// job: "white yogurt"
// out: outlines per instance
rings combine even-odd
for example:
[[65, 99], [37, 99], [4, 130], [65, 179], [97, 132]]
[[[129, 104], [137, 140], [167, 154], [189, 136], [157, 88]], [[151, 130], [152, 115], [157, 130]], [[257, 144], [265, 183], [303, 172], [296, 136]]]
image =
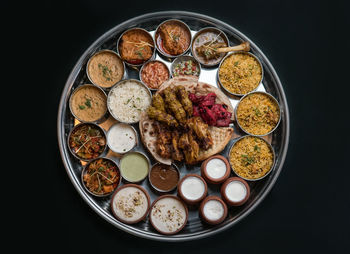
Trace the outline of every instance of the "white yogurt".
[[210, 201], [206, 202], [203, 208], [203, 212], [205, 216], [208, 220], [214, 221], [218, 220], [223, 217], [224, 213], [224, 208], [222, 204], [217, 200], [208, 200]]
[[197, 177], [189, 176], [191, 177], [188, 177], [182, 182], [181, 187], [181, 191], [184, 197], [188, 199], [189, 200], [196, 200], [202, 197], [205, 191], [205, 186], [202, 180]]
[[206, 166], [206, 171], [209, 177], [216, 179], [222, 178], [225, 174], [227, 169], [226, 166], [225, 162], [223, 160], [216, 158], [214, 158], [209, 161]]
[[232, 181], [226, 186], [225, 193], [228, 199], [232, 201], [233, 202], [239, 202], [243, 200], [246, 196], [247, 195], [247, 191], [246, 187], [242, 182], [238, 181]]
[[107, 142], [112, 151], [119, 153], [125, 153], [129, 151], [135, 146], [136, 142], [136, 135], [134, 130], [130, 125], [122, 123], [118, 123], [120, 124], [116, 124], [111, 127], [107, 134]]

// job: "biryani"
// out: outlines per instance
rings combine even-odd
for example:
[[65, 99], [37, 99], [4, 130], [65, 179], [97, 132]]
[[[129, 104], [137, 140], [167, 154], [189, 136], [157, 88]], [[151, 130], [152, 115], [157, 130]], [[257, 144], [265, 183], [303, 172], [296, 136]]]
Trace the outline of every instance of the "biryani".
[[263, 135], [267, 134], [273, 130], [277, 125], [279, 121], [280, 117], [280, 110], [278, 105], [275, 100], [268, 95], [264, 93], [256, 92], [258, 93], [253, 93], [243, 98], [238, 105], [236, 113], [237, 121], [242, 129], [246, 132], [253, 135]]
[[249, 54], [245, 53], [234, 53], [225, 58], [221, 65], [219, 69], [219, 79], [222, 86], [227, 90], [232, 93], [241, 95], [246, 94], [252, 91], [257, 88], [262, 78], [262, 69], [260, 64], [254, 57]]
[[229, 160], [232, 167], [235, 173], [239, 176], [245, 179], [249, 179], [253, 180], [258, 179], [266, 175], [271, 169], [273, 165], [274, 161], [274, 155], [271, 148], [266, 141], [261, 138], [250, 136], [246, 136], [235, 143], [232, 148], [229, 155]]

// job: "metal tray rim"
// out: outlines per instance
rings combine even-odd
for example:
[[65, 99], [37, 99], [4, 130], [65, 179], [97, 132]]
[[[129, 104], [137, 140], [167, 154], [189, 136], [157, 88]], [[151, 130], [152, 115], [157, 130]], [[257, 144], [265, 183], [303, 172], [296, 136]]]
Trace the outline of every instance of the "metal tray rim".
[[[61, 96], [58, 110], [57, 123], [57, 127], [58, 143], [61, 157], [67, 173], [73, 185], [85, 202], [100, 216], [116, 227], [129, 233], [136, 236], [148, 239], [162, 241], [174, 242], [195, 240], [210, 236], [222, 232], [231, 227], [243, 219], [253, 211], [263, 200], [273, 187], [282, 169], [286, 156], [288, 148], [290, 132], [290, 126], [289, 111], [286, 97], [280, 80], [275, 70], [270, 62], [258, 47], [248, 38], [235, 28], [220, 20], [198, 13], [183, 11], [163, 11], [159, 12], [156, 12], [144, 14], [125, 21], [112, 28], [100, 36], [80, 57], [69, 75]], [[171, 237], [167, 236], [150, 235], [146, 234], [140, 230], [133, 228], [121, 223], [117, 223], [111, 216], [107, 216], [102, 209], [93, 202], [89, 196], [85, 194], [72, 174], [70, 167], [67, 161], [68, 156], [67, 152], [64, 148], [63, 143], [64, 134], [63, 132], [62, 109], [67, 101], [66, 94], [72, 86], [75, 79], [78, 73], [79, 66], [85, 57], [95, 47], [104, 39], [108, 38], [114, 31], [123, 26], [136, 20], [150, 18], [157, 16], [167, 16], [171, 17], [182, 16], [189, 16], [219, 24], [233, 31], [242, 38], [250, 42], [253, 47], [257, 50], [269, 68], [274, 78], [281, 96], [284, 109], [285, 119], [283, 143], [279, 167], [275, 169], [276, 172], [269, 185], [264, 189], [259, 198], [252, 205], [242, 212], [244, 214], [239, 214], [237, 218], [231, 222], [216, 229], [211, 231], [202, 233], [200, 232], [192, 234], [188, 236], [177, 236], [175, 235]]]

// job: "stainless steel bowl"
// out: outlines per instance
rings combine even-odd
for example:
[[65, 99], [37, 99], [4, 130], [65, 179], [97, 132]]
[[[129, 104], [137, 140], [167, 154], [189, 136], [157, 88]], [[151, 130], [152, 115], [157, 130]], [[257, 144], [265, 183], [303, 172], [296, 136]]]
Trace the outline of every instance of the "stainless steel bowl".
[[99, 130], [103, 133], [104, 137], [105, 137], [106, 143], [104, 148], [100, 155], [96, 158], [99, 158], [105, 154], [108, 146], [107, 147], [107, 142], [106, 133], [104, 129], [98, 125], [94, 123], [80, 123], [73, 127], [68, 136], [67, 141], [67, 145], [71, 154], [76, 158], [79, 160], [87, 162], [88, 162], [94, 159], [85, 159], [80, 157], [75, 153], [73, 152], [69, 142], [72, 134], [79, 128], [84, 125], [90, 125]]
[[[192, 43], [192, 36], [191, 31], [188, 25], [182, 21], [178, 19], [168, 19], [159, 24], [155, 31], [154, 38], [155, 44], [158, 51], [162, 56], [170, 60], [170, 61], [175, 58], [186, 54], [190, 48]], [[172, 22], [177, 23], [185, 27], [190, 37], [190, 41], [189, 45], [186, 50], [182, 53], [177, 55], [171, 55], [166, 53], [161, 49], [159, 48], [158, 41], [157, 41], [159, 37], [158, 34], [160, 33], [158, 32], [160, 27], [167, 22]]]
[[[184, 55], [177, 57], [172, 63], [170, 68], [172, 77], [177, 77], [175, 76], [174, 75], [174, 69], [176, 65], [183, 61], [188, 61], [190, 60], [197, 65], [199, 72], [198, 70], [198, 75], [197, 77], [199, 78], [201, 71], [201, 66], [199, 62], [192, 56], [186, 55]], [[193, 76], [197, 76], [195, 75], [190, 75]]]
[[[258, 137], [249, 135], [245, 135], [237, 139], [231, 146], [229, 150], [228, 156], [230, 165], [234, 173], [239, 177], [248, 181], [255, 181], [260, 180], [264, 178], [270, 174], [273, 170], [275, 165], [276, 157], [275, 152], [271, 144], [261, 137]], [[259, 178], [253, 179], [246, 178], [241, 176], [237, 173], [236, 172], [233, 166], [230, 161], [230, 155], [233, 148], [238, 142], [247, 137], [252, 137], [263, 140], [269, 147], [272, 152], [273, 156], [273, 162], [271, 167], [269, 171], [263, 176]]]
[[198, 36], [206, 32], [212, 32], [216, 33], [222, 37], [224, 41], [227, 44], [228, 48], [230, 44], [227, 36], [223, 31], [215, 27], [205, 27], [198, 31], [193, 37], [191, 47], [191, 53], [194, 58], [202, 65], [205, 67], [212, 67], [218, 65], [221, 61], [227, 54], [228, 53], [223, 53], [223, 56], [219, 58], [220, 59], [216, 62], [212, 64], [207, 64], [201, 61], [200, 60], [195, 52], [194, 47], [194, 43], [195, 43]]
[[109, 112], [117, 121], [129, 124], [134, 124], [138, 122], [139, 122], [139, 120], [135, 121], [127, 122], [122, 120], [116, 115], [113, 112], [110, 105], [110, 98], [113, 91], [116, 87], [120, 85], [125, 83], [126, 82], [135, 82], [146, 89], [147, 90], [150, 97], [151, 102], [152, 100], [152, 94], [149, 88], [144, 84], [140, 81], [135, 79], [125, 79], [127, 80], [122, 80], [113, 86], [110, 90], [107, 97], [107, 107]]
[[[84, 120], [80, 118], [75, 114], [74, 113], [72, 107], [72, 99], [76, 92], [83, 88], [88, 87], [92, 87], [100, 90], [104, 95], [107, 103], [107, 96], [103, 89], [98, 86], [90, 84], [85, 84], [76, 88], [72, 93], [69, 100], [69, 108], [72, 115], [78, 120], [83, 123], [90, 123], [90, 121], [84, 121]], [[107, 119], [107, 115], [108, 111], [106, 106], [106, 109], [103, 115], [98, 119], [94, 121], [91, 121], [92, 123], [96, 123], [98, 124], [103, 122]]]
[[[236, 121], [241, 130], [247, 134], [252, 136], [256, 136], [260, 137], [268, 135], [275, 131], [277, 127], [278, 127], [281, 120], [281, 111], [280, 106], [277, 100], [270, 94], [265, 92], [259, 91], [254, 91], [256, 92], [251, 92], [242, 97], [241, 98], [237, 104], [234, 110], [235, 118]], [[240, 124], [238, 120], [237, 114], [237, 110], [241, 102], [248, 96], [252, 95], [253, 94], [263, 94], [267, 96], [273, 100], [276, 104], [278, 106], [279, 112], [279, 119], [275, 127], [270, 131], [268, 133], [262, 134], [259, 135], [250, 133], [243, 128]]]
[[152, 55], [151, 58], [146, 60], [139, 64], [134, 64], [130, 63], [127, 61], [122, 59], [122, 56], [121, 58], [125, 63], [127, 65], [133, 68], [137, 68], [136, 69], [143, 65], [144, 63], [150, 60], [154, 59], [155, 55], [156, 48], [154, 39], [153, 38], [151, 34], [146, 30], [142, 28], [136, 27], [137, 28], [132, 28], [128, 29], [121, 34], [117, 41], [117, 51], [120, 56], [121, 56], [120, 49], [119, 50], [121, 39], [122, 38], [124, 34], [133, 30], [138, 30], [143, 32], [147, 34], [152, 41], [153, 43]]
[[[116, 162], [109, 158], [105, 157], [100, 157], [102, 158], [97, 158], [93, 160], [86, 164], [82, 171], [81, 176], [81, 181], [84, 188], [88, 193], [96, 197], [106, 197], [112, 195], [119, 186], [121, 182], [121, 175], [120, 170]], [[117, 169], [119, 172], [119, 178], [118, 185], [114, 189], [112, 192], [105, 194], [100, 195], [92, 192], [88, 189], [85, 183], [83, 178], [85, 173], [85, 172], [92, 162], [99, 159], [101, 159], [109, 161], [114, 165], [115, 165]]]
[[117, 57], [121, 62], [123, 66], [123, 75], [121, 79], [122, 80], [125, 76], [125, 71], [126, 73], [124, 61], [121, 58], [115, 51], [107, 49], [103, 49], [93, 54], [89, 59], [86, 66], [86, 74], [91, 83], [103, 89], [107, 90], [109, 89], [118, 82], [121, 80], [116, 81], [113, 85], [112, 85], [108, 87], [104, 87], [99, 85], [94, 82], [90, 76], [89, 71], [88, 69], [92, 58], [97, 55], [102, 53], [107, 52], [111, 53]]
[[264, 75], [264, 70], [260, 60], [253, 54], [249, 52], [241, 51], [236, 51], [238, 52], [233, 52], [225, 56], [221, 61], [218, 68], [217, 73], [217, 79], [222, 89], [223, 89], [229, 94], [240, 97], [246, 95], [244, 94], [238, 94], [231, 92], [223, 86], [223, 85], [220, 80], [219, 73], [221, 67], [224, 61], [228, 58], [234, 54], [247, 54], [253, 57], [257, 61], [260, 66], [261, 70], [261, 78], [259, 82], [253, 90], [249, 92], [255, 91], [262, 82]]
[[[153, 184], [150, 177], [151, 172], [154, 166], [162, 164], [163, 163], [157, 162], [156, 163], [152, 165], [151, 169], [149, 171], [148, 178], [149, 182], [153, 189], [160, 193], [168, 193], [176, 189], [177, 187], [177, 183], [172, 189], [166, 190], [162, 190], [153, 185]], [[179, 179], [178, 178], [178, 183], [180, 180], [180, 173], [179, 169], [176, 164], [172, 163], [171, 166], [177, 171]]]
[[[124, 123], [115, 123], [115, 124], [111, 126], [107, 132], [106, 136], [107, 142], [107, 144], [110, 150], [118, 154], [124, 154], [130, 151], [135, 148], [138, 144], [138, 135], [136, 129], [131, 125]], [[110, 131], [114, 128], [112, 127], [116, 126], [119, 125], [126, 125], [132, 129], [135, 135], [135, 142], [134, 146], [130, 149], [122, 152], [119, 152], [113, 149], [113, 148], [110, 144], [109, 139], [110, 141], [109, 137]]]
[[168, 80], [170, 79], [171, 75], [170, 71], [167, 65], [163, 62], [159, 60], [152, 60], [154, 59], [150, 60], [143, 64], [139, 72], [139, 78], [141, 81], [142, 82], [152, 91], [156, 91], [159, 89], [157, 88], [158, 89], [148, 87], [147, 83], [143, 81], [142, 76], [142, 72], [145, 67], [146, 66], [150, 63], [154, 62], [158, 62], [164, 65], [166, 68], [168, 72], [168, 78], [169, 76]]
[[[124, 154], [123, 156], [119, 161], [119, 167], [121, 175], [123, 178], [125, 180], [130, 183], [139, 183], [143, 181], [148, 175], [151, 167], [151, 162], [149, 158], [145, 153], [138, 151], [134, 151]], [[140, 180], [136, 181], [132, 181], [129, 179], [128, 179], [123, 175], [121, 167], [122, 160], [126, 157], [125, 156], [132, 154], [139, 154], [145, 158], [147, 160], [148, 164], [148, 171], [144, 178], [143, 178]]]

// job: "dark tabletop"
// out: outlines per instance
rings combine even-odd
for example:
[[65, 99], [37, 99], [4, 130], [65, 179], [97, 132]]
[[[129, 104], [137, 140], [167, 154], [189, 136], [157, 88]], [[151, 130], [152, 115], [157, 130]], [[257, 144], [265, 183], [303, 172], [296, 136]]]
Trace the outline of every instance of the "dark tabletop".
[[[33, 3], [32, 9], [37, 10], [30, 15], [41, 17], [34, 30], [41, 34], [40, 45], [46, 52], [41, 58], [46, 82], [39, 87], [45, 95], [45, 131], [50, 145], [45, 148], [45, 170], [40, 174], [50, 181], [50, 190], [39, 196], [47, 201], [48, 206], [38, 208], [43, 229], [40, 237], [34, 235], [34, 245], [44, 242], [50, 244], [51, 250], [66, 251], [70, 250], [99, 253], [187, 253], [222, 253], [226, 251], [236, 253], [349, 253], [349, 188], [348, 179], [350, 149], [349, 140], [349, 103], [345, 92], [350, 83], [343, 78], [349, 73], [349, 60], [339, 54], [348, 50], [342, 35], [350, 32], [348, 8], [344, 1], [226, 1], [192, 1], [188, 0], [162, 1], [147, 1], [125, 0], [121, 6], [116, 0], [84, 1], [63, 1]], [[224, 21], [248, 36], [263, 52], [271, 62], [279, 76], [288, 100], [290, 115], [290, 140], [287, 157], [282, 171], [274, 187], [262, 203], [249, 216], [232, 228], [212, 237], [196, 241], [175, 244], [139, 239], [113, 227], [97, 215], [81, 198], [69, 180], [61, 159], [57, 143], [56, 120], [59, 100], [66, 80], [78, 59], [93, 42], [106, 31], [124, 21], [140, 14], [165, 10], [185, 10], [205, 14]], [[27, 40], [32, 40], [28, 34]]]

